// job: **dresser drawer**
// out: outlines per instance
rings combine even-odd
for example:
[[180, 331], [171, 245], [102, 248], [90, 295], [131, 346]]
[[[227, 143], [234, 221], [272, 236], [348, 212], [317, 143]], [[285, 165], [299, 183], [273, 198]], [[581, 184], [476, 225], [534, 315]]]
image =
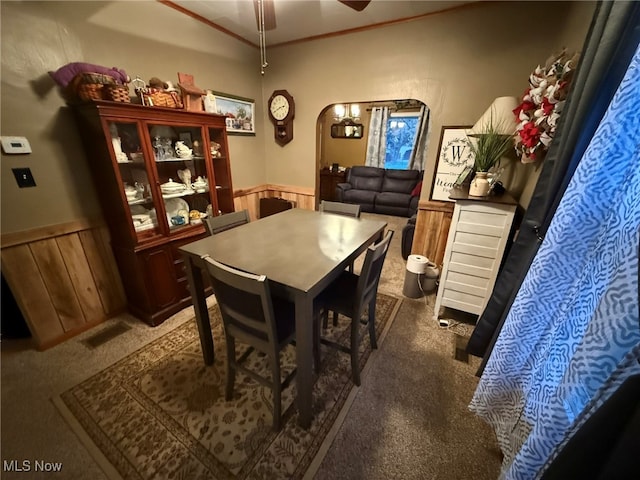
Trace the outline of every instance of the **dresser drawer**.
[[456, 232], [454, 238], [452, 249], [453, 252], [459, 252], [491, 258], [496, 258], [501, 238], [493, 236], [462, 232]]
[[487, 287], [489, 283], [489, 279], [485, 277], [481, 277], [470, 275], [466, 273], [461, 273], [453, 271], [449, 271], [445, 280], [445, 288], [447, 288], [472, 294], [484, 296], [487, 292]]
[[484, 297], [457, 291], [445, 287], [443, 290], [441, 305], [446, 306], [474, 314], [481, 314], [484, 304]]
[[448, 266], [448, 272], [458, 272], [484, 278], [490, 278], [491, 276], [495, 260], [490, 258], [476, 256], [458, 252], [452, 252]]

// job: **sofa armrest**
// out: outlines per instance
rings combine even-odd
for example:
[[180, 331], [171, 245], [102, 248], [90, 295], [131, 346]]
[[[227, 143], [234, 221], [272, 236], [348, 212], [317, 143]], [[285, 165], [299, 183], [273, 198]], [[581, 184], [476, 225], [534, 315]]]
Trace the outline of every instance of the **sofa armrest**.
[[410, 216], [414, 216], [416, 215], [418, 210], [419, 196], [412, 196], [410, 200], [409, 209], [409, 214]]
[[403, 227], [402, 231], [401, 244], [401, 255], [406, 261], [411, 253], [413, 241], [415, 230], [415, 224], [417, 215], [413, 215], [407, 222], [407, 224]]
[[343, 196], [345, 191], [351, 189], [352, 187], [350, 183], [340, 183], [336, 184], [336, 197], [338, 202], [343, 202], [344, 200], [344, 196]]

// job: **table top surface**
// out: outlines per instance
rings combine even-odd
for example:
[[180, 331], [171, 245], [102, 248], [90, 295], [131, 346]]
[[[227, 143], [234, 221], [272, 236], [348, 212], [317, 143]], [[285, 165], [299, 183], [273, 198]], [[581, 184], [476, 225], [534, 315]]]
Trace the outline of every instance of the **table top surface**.
[[359, 248], [373, 242], [386, 226], [386, 221], [359, 218], [295, 208], [270, 216], [182, 246], [179, 251], [200, 257], [207, 253], [217, 261], [250, 273], [265, 275], [271, 280], [300, 291], [308, 292], [321, 282], [331, 271], [340, 267]]

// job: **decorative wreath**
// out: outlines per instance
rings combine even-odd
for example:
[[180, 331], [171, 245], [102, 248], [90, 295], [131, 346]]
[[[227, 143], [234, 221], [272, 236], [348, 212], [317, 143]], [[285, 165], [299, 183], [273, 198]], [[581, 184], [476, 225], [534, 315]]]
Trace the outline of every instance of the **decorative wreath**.
[[523, 163], [531, 163], [542, 160], [555, 134], [557, 123], [565, 103], [579, 56], [579, 53], [569, 54], [564, 50], [559, 54], [553, 55], [547, 61], [543, 68], [539, 64], [529, 77], [529, 88], [525, 91], [519, 106], [513, 110], [518, 123], [515, 148]]

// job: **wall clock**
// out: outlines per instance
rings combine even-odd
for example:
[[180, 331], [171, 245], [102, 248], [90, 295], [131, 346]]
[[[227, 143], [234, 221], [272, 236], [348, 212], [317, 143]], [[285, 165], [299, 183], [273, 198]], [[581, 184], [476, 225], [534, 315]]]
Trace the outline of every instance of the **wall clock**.
[[290, 142], [293, 138], [293, 121], [295, 114], [295, 106], [293, 97], [285, 90], [275, 90], [268, 101], [268, 108], [269, 116], [274, 125], [274, 139], [279, 145], [283, 146]]

